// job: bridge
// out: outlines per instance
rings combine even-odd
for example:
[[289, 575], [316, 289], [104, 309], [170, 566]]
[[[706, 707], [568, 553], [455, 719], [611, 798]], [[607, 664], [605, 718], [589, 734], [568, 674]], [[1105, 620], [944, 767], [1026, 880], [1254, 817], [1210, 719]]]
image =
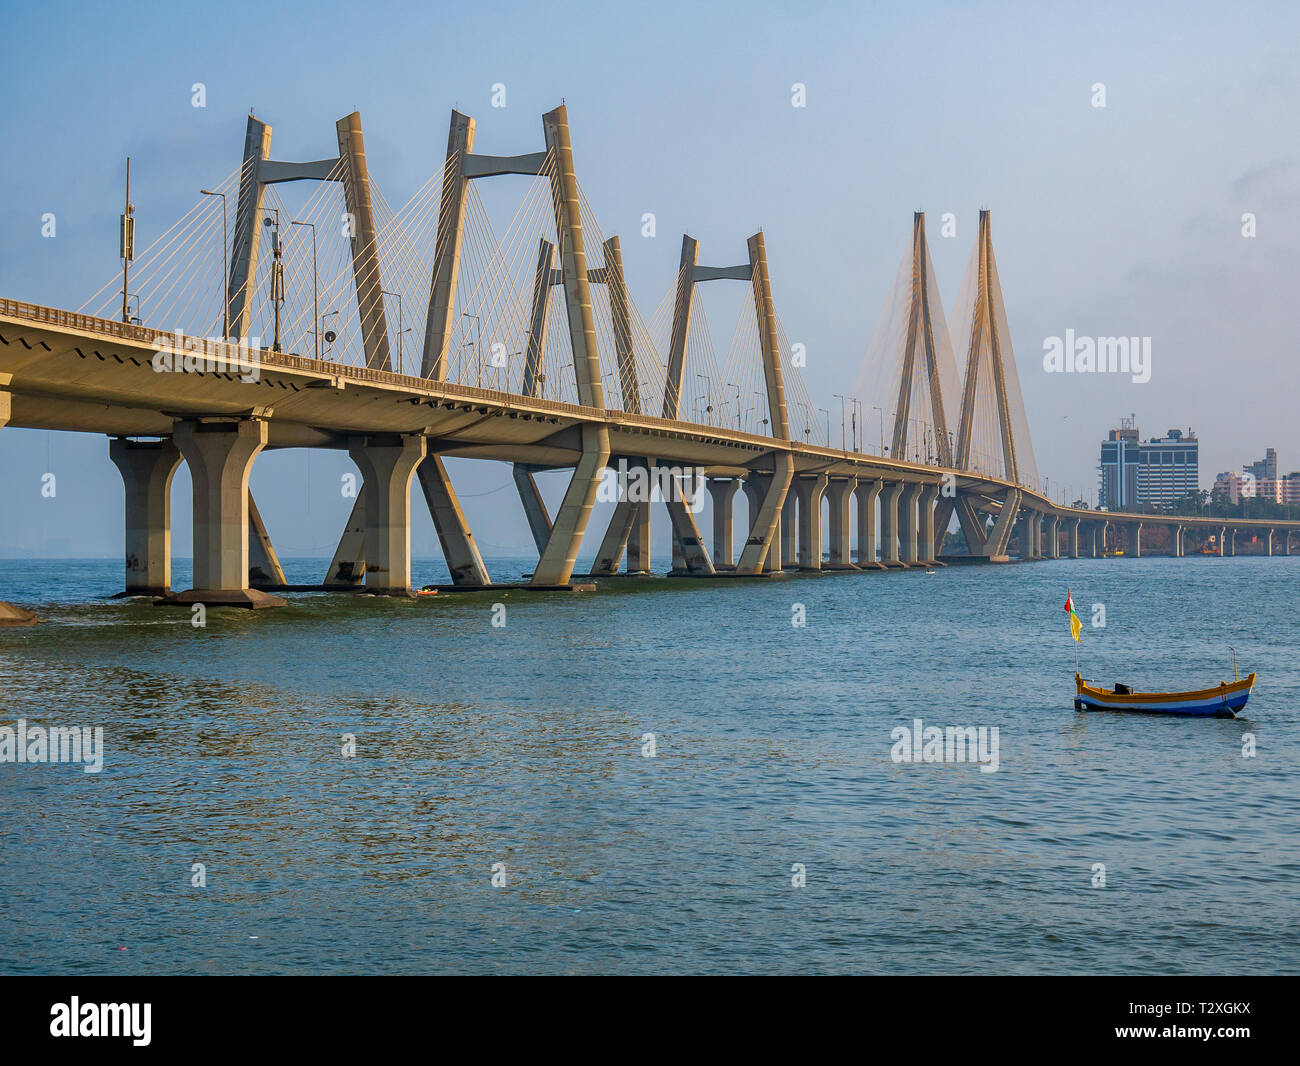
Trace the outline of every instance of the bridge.
[[[679, 271], [648, 321], [627, 292], [619, 237], [605, 237], [576, 175], [566, 107], [543, 115], [540, 146], [514, 157], [476, 154], [474, 119], [452, 112], [444, 167], [395, 212], [368, 173], [360, 116], [354, 112], [336, 123], [337, 155], [299, 163], [271, 158], [271, 126], [250, 114], [241, 164], [76, 312], [0, 298], [0, 425], [104, 434], [125, 486], [125, 593], [181, 603], [273, 606], [289, 587], [248, 485], [254, 461], [267, 448], [345, 448], [363, 475], [355, 505], [319, 588], [411, 595], [410, 484], [418, 480], [456, 588], [493, 585], [443, 461], [450, 457], [509, 462], [538, 555], [529, 588], [573, 589], [577, 555], [586, 535], [600, 536], [592, 578], [650, 573], [650, 507], [664, 505], [670, 517], [674, 575], [761, 578], [789, 570], [845, 572], [983, 562], [1105, 555], [1111, 538], [1122, 535], [1128, 555], [1141, 555], [1144, 526], [1167, 526], [1169, 554], [1182, 555], [1197, 541], [1229, 556], [1243, 532], [1288, 555], [1300, 522], [1100, 512], [1052, 502], [1037, 472], [993, 250], [990, 215], [984, 211], [951, 331], [943, 313], [921, 213], [858, 378], [842, 396], [838, 448], [828, 409], [816, 406], [775, 306], [763, 232], [747, 237], [742, 261], [701, 266], [698, 242], [683, 236]], [[194, 588], [171, 590], [170, 486], [182, 459], [192, 474]], [[714, 281], [748, 289], [727, 349], [719, 363], [697, 289]], [[526, 189], [508, 229], [496, 235], [479, 186], [503, 174], [523, 177]], [[605, 529], [588, 530], [599, 490], [616, 468], [620, 486], [657, 481], [664, 491], [647, 497], [622, 490]], [[572, 471], [562, 501], [551, 515], [534, 475], [547, 470]], [[700, 530], [688, 488], [704, 485], [713, 503], [710, 536]], [[943, 554], [944, 537], [954, 521], [968, 552]], [[877, 452], [868, 451], [868, 410], [880, 416]], [[734, 518], [740, 491], [748, 498], [747, 522]]]

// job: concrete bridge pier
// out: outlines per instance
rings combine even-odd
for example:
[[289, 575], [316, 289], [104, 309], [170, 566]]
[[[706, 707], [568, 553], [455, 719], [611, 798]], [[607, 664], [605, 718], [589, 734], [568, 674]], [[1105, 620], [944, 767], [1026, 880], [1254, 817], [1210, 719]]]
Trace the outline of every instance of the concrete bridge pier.
[[[681, 498], [665, 499], [673, 534], [673, 572], [695, 576], [714, 576], [716, 571], [707, 549], [703, 542], [694, 514]], [[678, 486], [665, 485], [665, 493], [675, 493]]]
[[352, 438], [349, 442], [349, 454], [362, 473], [364, 489], [364, 550], [366, 591], [377, 595], [410, 596], [410, 489], [412, 477], [426, 455], [426, 438], [421, 434], [404, 435], [380, 435]]
[[1074, 559], [1079, 559], [1079, 534], [1081, 519], [1076, 519], [1071, 520], [1067, 533], [1068, 539], [1068, 549], [1070, 557]]
[[[593, 573], [616, 573], [621, 559], [626, 552], [625, 573], [630, 576], [647, 576], [651, 573], [650, 552], [650, 501], [619, 501], [599, 552]], [[646, 471], [646, 484], [655, 465], [649, 457], [628, 458], [628, 469], [640, 468]], [[548, 527], [539, 548], [539, 557], [549, 535], [549, 519]], [[602, 568], [607, 559], [609, 564], [608, 570]]]
[[534, 476], [535, 469], [525, 464], [514, 463], [512, 472], [529, 527], [539, 554], [543, 552], [551, 533], [552, 525], [550, 517]]
[[530, 584], [543, 587], [568, 586], [602, 476], [609, 459], [609, 433], [606, 425], [586, 424], [581, 427], [582, 452], [560, 506]]
[[781, 558], [782, 569], [796, 569], [799, 565], [799, 517], [798, 478], [791, 486], [795, 491], [787, 493], [781, 512], [780, 534], [782, 547]]
[[1237, 530], [1234, 528], [1228, 532], [1227, 539], [1227, 555], [1234, 558], [1236, 554], [1236, 544]]
[[365, 503], [366, 487], [363, 482], [358, 491], [343, 533], [331, 560], [323, 586], [327, 589], [348, 589], [360, 587], [364, 583], [365, 561]]
[[916, 566], [920, 560], [918, 550], [918, 503], [922, 488], [921, 483], [906, 483], [901, 494], [899, 510], [899, 560], [908, 566]]
[[448, 475], [440, 455], [430, 453], [416, 468], [422, 490], [436, 530], [453, 583], [459, 586], [478, 587], [490, 585], [491, 580]]
[[1141, 558], [1142, 548], [1141, 540], [1143, 528], [1143, 523], [1138, 523], [1130, 524], [1129, 529], [1129, 536], [1132, 553], [1134, 558]]
[[634, 515], [630, 532], [627, 540], [625, 572], [630, 575], [647, 575], [651, 574], [650, 549], [650, 505], [648, 500], [632, 504]]
[[1048, 532], [1047, 557], [1054, 559], [1060, 559], [1059, 535], [1060, 531], [1060, 520], [1059, 516], [1054, 515], [1049, 517], [1047, 521]]
[[1033, 544], [1034, 531], [1033, 526], [1033, 512], [1025, 509], [1021, 514], [1018, 528], [1019, 558], [1023, 561], [1031, 560], [1036, 557]]
[[794, 480], [798, 504], [798, 549], [797, 564], [799, 569], [805, 571], [820, 572], [822, 568], [822, 499], [828, 483], [828, 475], [822, 474], [816, 477], [801, 477]]
[[[25, 609], [0, 601], [0, 627], [11, 626], [24, 626], [34, 624], [39, 620], [35, 614]], [[11, 416], [11, 396], [6, 388], [12, 376], [0, 373], [0, 428], [6, 426]]]
[[265, 419], [252, 418], [235, 421], [177, 421], [174, 426], [174, 440], [189, 467], [193, 484], [193, 532], [194, 588], [170, 598], [174, 602], [253, 607], [283, 606], [283, 599], [249, 587], [249, 478], [254, 460], [267, 443], [268, 429]]
[[749, 503], [750, 531], [736, 567], [736, 574], [749, 576], [778, 573], [782, 570], [780, 515], [794, 476], [794, 459], [785, 451], [774, 454], [774, 472], [770, 474], [751, 474], [743, 484]]
[[857, 481], [855, 493], [857, 506], [857, 537], [856, 564], [861, 569], [885, 569], [884, 565], [877, 559], [878, 540], [877, 517], [877, 501], [882, 489], [882, 481], [875, 479], [861, 479]]
[[611, 576], [617, 574], [619, 566], [632, 534], [632, 529], [637, 517], [635, 504], [629, 500], [620, 499], [616, 504], [612, 515], [591, 570], [592, 575]]
[[919, 562], [928, 566], [946, 566], [937, 559], [936, 535], [941, 537], [946, 531], [938, 532], [936, 526], [936, 508], [939, 492], [939, 485], [927, 482], [921, 489], [918, 507], [918, 548]]
[[713, 514], [713, 566], [720, 571], [730, 571], [735, 569], [734, 550], [734, 499], [742, 483], [740, 478], [710, 478], [707, 483], [712, 502]]
[[277, 554], [250, 490], [248, 499], [249, 519], [249, 586], [266, 591], [286, 588], [287, 582]]
[[[742, 481], [742, 488], [747, 499], [749, 526], [751, 531], [755, 528], [770, 482], [770, 476], [759, 474], [751, 474]], [[760, 573], [771, 572], [766, 559], [760, 569]], [[779, 524], [777, 534], [779, 537]]]
[[1274, 530], [1270, 529], [1266, 533], [1266, 552], [1267, 556], [1272, 557], [1273, 553], [1273, 546]]
[[904, 488], [904, 483], [900, 482], [885, 483], [881, 491], [880, 522], [880, 561], [885, 568], [906, 568], [906, 564], [900, 560], [899, 498]]
[[826, 489], [829, 511], [829, 557], [823, 568], [829, 570], [858, 570], [851, 558], [852, 519], [851, 514], [852, 495], [857, 481], [853, 478], [836, 478], [829, 481]]
[[1042, 560], [1046, 554], [1043, 542], [1044, 516], [1041, 511], [1033, 511], [1031, 519], [1032, 527], [1031, 546], [1033, 554], [1032, 558], [1036, 560]]
[[170, 592], [171, 560], [170, 489], [175, 472], [181, 461], [181, 455], [174, 441], [168, 438], [157, 441], [140, 441], [123, 438], [111, 438], [109, 444], [110, 457], [123, 477], [125, 496], [125, 595], [167, 596]]
[[1169, 526], [1169, 555], [1173, 557], [1184, 557], [1185, 553], [1184, 536], [1184, 527], [1180, 524], [1173, 524]]

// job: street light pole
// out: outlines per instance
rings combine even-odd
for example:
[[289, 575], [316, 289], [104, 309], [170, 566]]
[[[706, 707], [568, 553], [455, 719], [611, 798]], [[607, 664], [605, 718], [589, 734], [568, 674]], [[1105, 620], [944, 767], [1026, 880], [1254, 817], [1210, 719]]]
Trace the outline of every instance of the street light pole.
[[880, 419], [880, 427], [879, 450], [878, 455], [883, 456], [884, 452], [883, 437], [883, 409], [877, 405], [872, 405], [873, 409], [878, 411]]
[[834, 398], [841, 398], [841, 450], [847, 454], [846, 433], [846, 419], [845, 408], [846, 398], [841, 394], [833, 394]]
[[482, 388], [482, 368], [480, 344], [481, 340], [481, 318], [477, 315], [472, 315], [467, 312], [463, 312], [461, 317], [473, 319], [476, 324], [476, 336], [474, 344], [475, 348], [477, 369], [477, 375], [476, 379], [478, 387]]
[[134, 210], [130, 198], [130, 157], [126, 158], [126, 176], [124, 212], [121, 217], [121, 256], [123, 264], [122, 303], [122, 319], [125, 324], [130, 322], [129, 306], [129, 265], [134, 257]]
[[223, 236], [223, 328], [222, 341], [229, 339], [229, 273], [227, 231], [227, 198], [224, 192], [201, 189], [201, 195], [210, 196], [219, 196], [222, 202]]
[[697, 379], [703, 379], [706, 387], [706, 392], [705, 397], [707, 402], [706, 406], [708, 411], [712, 412], [712, 386], [711, 379], [705, 375], [700, 373], [696, 373]]
[[320, 361], [320, 329], [317, 258], [316, 228], [314, 223], [291, 220], [291, 225], [310, 227], [312, 236], [313, 266], [313, 332], [315, 343], [315, 360]]
[[272, 236], [273, 260], [271, 283], [271, 296], [274, 308], [274, 326], [273, 351], [278, 352], [282, 351], [280, 334], [281, 310], [284, 299], [284, 280], [282, 258], [282, 247], [280, 239], [280, 221], [278, 208], [263, 209], [272, 217], [264, 217], [263, 224], [267, 227], [273, 227]]
[[391, 295], [396, 297], [398, 302], [399, 316], [399, 326], [397, 338], [398, 344], [398, 357], [399, 373], [404, 371], [404, 364], [402, 354], [403, 314], [402, 307], [402, 297], [400, 293], [381, 290], [381, 295]]

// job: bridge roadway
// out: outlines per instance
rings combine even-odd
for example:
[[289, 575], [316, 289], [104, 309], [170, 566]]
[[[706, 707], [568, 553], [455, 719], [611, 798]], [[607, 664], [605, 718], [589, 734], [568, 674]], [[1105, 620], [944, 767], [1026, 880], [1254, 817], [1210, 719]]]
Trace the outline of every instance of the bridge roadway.
[[[259, 605], [280, 601], [248, 587], [249, 558], [278, 574], [279, 566], [246, 487], [253, 459], [262, 448], [311, 447], [349, 449], [366, 477], [350, 529], [356, 566], [337, 555], [326, 584], [393, 594], [409, 594], [409, 484], [416, 467], [458, 585], [489, 581], [441, 463], [423, 458], [450, 456], [511, 462], [522, 490], [535, 470], [573, 468], [576, 476], [556, 517], [528, 511], [541, 558], [534, 583], [551, 588], [568, 585], [602, 470], [584, 468], [584, 432], [608, 435], [599, 468], [620, 458], [704, 470], [715, 502], [713, 552], [704, 551], [692, 522], [674, 514], [676, 565], [688, 573], [758, 575], [790, 568], [851, 570], [936, 563], [935, 514], [945, 528], [959, 500], [995, 521], [985, 543], [972, 545], [972, 555], [993, 561], [1005, 560], [1013, 529], [1019, 528], [1020, 558], [1057, 557], [1064, 531], [1067, 555], [1102, 555], [1108, 526], [1127, 532], [1127, 554], [1140, 556], [1142, 526], [1168, 526], [1171, 554], [1185, 554], [1187, 531], [1213, 537], [1219, 554], [1234, 554], [1236, 531], [1266, 536], [1266, 552], [1288, 554], [1300, 522], [1101, 512], [1063, 507], [1037, 492], [996, 477], [676, 420], [581, 405], [228, 344], [208, 344], [205, 369], [158, 371], [154, 359], [173, 347], [174, 337], [162, 331], [11, 300], [0, 300], [0, 425], [105, 434], [127, 489], [127, 592], [169, 595], [170, 540], [165, 504], [172, 474], [183, 457], [195, 476], [195, 588], [179, 600]], [[615, 573], [626, 548], [630, 573], [649, 559], [629, 516], [626, 530], [607, 533], [596, 572]], [[731, 501], [741, 486], [750, 497], [750, 526], [739, 561], [733, 561]], [[822, 494], [830, 496], [830, 561], [821, 557]], [[851, 549], [852, 497], [857, 497], [857, 549]]]

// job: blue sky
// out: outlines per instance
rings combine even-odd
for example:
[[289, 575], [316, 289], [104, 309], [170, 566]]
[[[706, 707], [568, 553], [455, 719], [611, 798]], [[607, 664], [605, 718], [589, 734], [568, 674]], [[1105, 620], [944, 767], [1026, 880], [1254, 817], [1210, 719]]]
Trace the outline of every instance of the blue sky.
[[[1202, 438], [1202, 483], [1277, 446], [1284, 469], [1300, 468], [1300, 420], [1295, 418], [1299, 222], [1295, 126], [1300, 110], [1300, 17], [1293, 5], [1085, 4], [1050, 11], [1031, 4], [473, 4], [275, 4], [79, 5], [7, 2], [2, 17], [10, 62], [0, 67], [0, 132], [11, 153], [0, 204], [0, 295], [76, 308], [115, 271], [123, 156], [130, 155], [142, 243], [188, 209], [198, 189], [237, 166], [248, 107], [273, 124], [277, 159], [333, 155], [335, 119], [360, 108], [372, 175], [397, 206], [440, 165], [452, 105], [479, 119], [477, 151], [507, 154], [540, 147], [540, 114], [566, 98], [578, 173], [606, 233], [621, 233], [631, 291], [648, 317], [675, 273], [682, 230], [698, 237], [705, 263], [742, 261], [746, 235], [764, 228], [778, 308], [792, 338], [807, 344], [809, 386], [825, 407], [855, 374], [909, 238], [912, 210], [926, 209], [944, 305], [951, 312], [982, 206], [992, 209], [994, 239], [1039, 468], [1057, 483], [1096, 488], [1097, 443], [1122, 414], [1136, 413], [1144, 436], [1191, 424]], [[43, 550], [111, 554], [120, 551], [121, 488], [103, 439], [0, 430], [0, 556]], [[306, 456], [262, 456], [253, 483], [280, 551], [327, 550], [337, 534], [334, 512], [303, 514]], [[1152, 336], [1152, 381], [1044, 374], [1042, 340], [1069, 330], [1085, 336]], [[455, 467], [481, 540], [504, 547], [530, 544], [520, 515], [503, 466]], [[346, 457], [314, 456], [317, 502], [330, 496]], [[177, 552], [187, 554], [188, 480], [177, 475]], [[40, 497], [40, 478], [53, 460], [63, 472], [55, 502]], [[955, 213], [957, 237], [940, 239], [936, 218]], [[658, 238], [638, 236], [645, 211], [657, 214]], [[58, 237], [41, 238], [41, 214], [57, 213]], [[508, 108], [490, 107], [491, 85], [507, 85]], [[807, 108], [790, 106], [791, 83], [807, 85]], [[1258, 237], [1241, 237], [1242, 213], [1257, 215]], [[191, 107], [192, 83], [207, 85], [207, 108]], [[1107, 107], [1091, 107], [1093, 83], [1106, 84]]]

